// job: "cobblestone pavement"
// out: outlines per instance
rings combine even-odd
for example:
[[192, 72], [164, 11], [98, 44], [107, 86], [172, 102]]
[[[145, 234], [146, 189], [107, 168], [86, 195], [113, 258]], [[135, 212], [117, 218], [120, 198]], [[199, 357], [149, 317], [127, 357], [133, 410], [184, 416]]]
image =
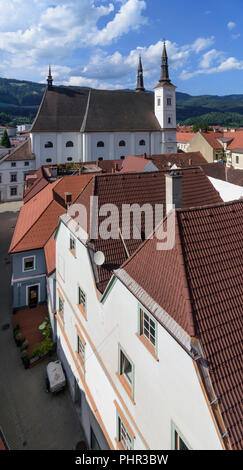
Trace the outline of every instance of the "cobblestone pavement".
[[19, 450], [24, 449], [32, 450], [37, 449], [43, 450], [48, 449], [66, 450], [75, 448], [77, 442], [83, 439], [84, 435], [76, 414], [68, 389], [61, 392], [55, 396], [45, 391], [45, 367], [51, 358], [42, 362], [31, 369], [25, 370], [21, 361], [19, 351], [14, 342], [11, 321], [11, 301], [12, 295], [10, 283], [11, 279], [11, 264], [8, 249], [18, 214], [17, 212], [10, 212], [0, 213], [0, 424], [10, 448]]

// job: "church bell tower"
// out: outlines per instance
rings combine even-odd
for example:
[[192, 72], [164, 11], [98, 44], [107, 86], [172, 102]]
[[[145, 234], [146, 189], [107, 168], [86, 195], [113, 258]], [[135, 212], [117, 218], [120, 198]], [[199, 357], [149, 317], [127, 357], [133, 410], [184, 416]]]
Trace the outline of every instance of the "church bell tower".
[[176, 86], [173, 85], [169, 77], [168, 58], [166, 48], [166, 43], [164, 42], [161, 64], [161, 74], [159, 82], [155, 87], [154, 98], [154, 109], [155, 115], [160, 125], [162, 134], [161, 143], [161, 153], [177, 153], [176, 132]]

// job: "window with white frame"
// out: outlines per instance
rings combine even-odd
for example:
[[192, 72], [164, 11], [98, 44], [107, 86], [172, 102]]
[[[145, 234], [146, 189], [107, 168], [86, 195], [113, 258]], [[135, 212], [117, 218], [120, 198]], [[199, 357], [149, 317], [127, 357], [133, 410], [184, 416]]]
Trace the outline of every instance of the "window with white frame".
[[71, 251], [75, 253], [76, 247], [76, 242], [75, 238], [71, 235], [70, 236], [70, 242], [69, 247]]
[[17, 173], [11, 173], [10, 176], [10, 182], [17, 182]]
[[17, 196], [17, 187], [11, 187], [10, 190], [10, 196]]
[[121, 347], [120, 344], [118, 348], [119, 352], [118, 371], [119, 376], [123, 379], [124, 379], [123, 384], [126, 390], [132, 397], [133, 399], [134, 391], [134, 366], [132, 362], [128, 357], [127, 355]]
[[157, 350], [157, 324], [156, 320], [152, 317], [153, 316], [140, 306], [139, 307], [139, 335], [141, 335], [145, 337], [149, 342], [151, 344], [155, 351]]
[[117, 440], [124, 450], [132, 450], [133, 448], [133, 440], [128, 430], [120, 416], [118, 414], [117, 421], [118, 419], [117, 428]]
[[62, 299], [59, 295], [59, 301], [58, 308], [59, 314], [60, 314], [63, 319], [64, 317], [64, 302], [63, 297]]
[[85, 360], [85, 344], [83, 340], [81, 339], [79, 335], [77, 335], [77, 352], [84, 366]]
[[172, 422], [172, 450], [190, 450], [190, 448], [184, 437], [175, 425]]
[[23, 269], [24, 273], [26, 271], [30, 271], [35, 269], [35, 256], [30, 256], [32, 257], [27, 257], [23, 258]]
[[84, 291], [82, 290], [80, 286], [78, 286], [78, 305], [82, 306], [85, 311], [86, 309], [86, 295]]
[[167, 105], [170, 106], [171, 106], [172, 102], [172, 100], [169, 96], [167, 99]]

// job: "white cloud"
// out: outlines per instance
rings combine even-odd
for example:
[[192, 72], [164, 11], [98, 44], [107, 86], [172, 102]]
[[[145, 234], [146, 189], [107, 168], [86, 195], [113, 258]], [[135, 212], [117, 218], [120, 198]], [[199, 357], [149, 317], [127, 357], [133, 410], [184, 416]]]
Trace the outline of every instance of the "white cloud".
[[230, 31], [236, 27], [236, 23], [232, 21], [230, 21], [229, 23], [228, 21], [227, 27]]
[[219, 59], [222, 58], [223, 54], [222, 52], [215, 50], [217, 49], [213, 49], [203, 54], [199, 66], [205, 69], [210, 67], [213, 61], [217, 60], [221, 60]]
[[191, 47], [194, 52], [198, 53], [207, 48], [211, 46], [214, 42], [214, 36], [212, 36], [208, 38], [203, 38], [201, 37], [196, 39], [192, 45]]

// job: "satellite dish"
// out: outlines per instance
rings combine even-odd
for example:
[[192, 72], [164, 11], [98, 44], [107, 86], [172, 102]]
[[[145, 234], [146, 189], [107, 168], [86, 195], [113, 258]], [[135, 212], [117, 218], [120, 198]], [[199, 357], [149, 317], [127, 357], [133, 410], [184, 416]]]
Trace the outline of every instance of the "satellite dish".
[[103, 252], [101, 251], [99, 251], [94, 254], [94, 260], [95, 264], [99, 266], [103, 265], [105, 260], [105, 256]]

